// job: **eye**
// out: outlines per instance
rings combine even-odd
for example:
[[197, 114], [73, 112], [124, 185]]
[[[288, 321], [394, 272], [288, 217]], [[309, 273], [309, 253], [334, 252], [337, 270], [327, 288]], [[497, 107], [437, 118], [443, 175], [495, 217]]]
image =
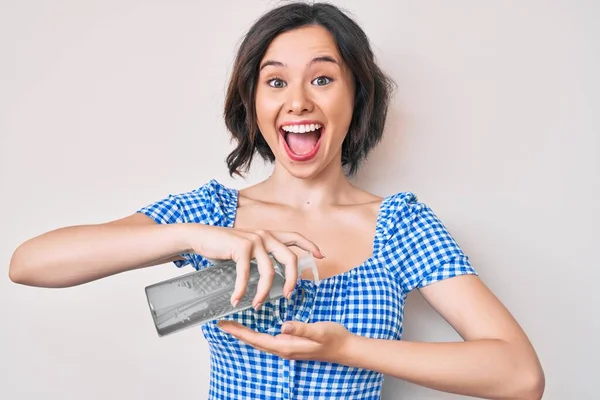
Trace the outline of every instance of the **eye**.
[[282, 80], [278, 78], [273, 78], [271, 79], [270, 79], [266, 82], [270, 85], [269, 86], [276, 88], [282, 88], [288, 85]]
[[313, 84], [317, 86], [323, 86], [327, 85], [333, 81], [334, 80], [330, 78], [325, 76], [320, 76], [313, 80], [312, 83]]

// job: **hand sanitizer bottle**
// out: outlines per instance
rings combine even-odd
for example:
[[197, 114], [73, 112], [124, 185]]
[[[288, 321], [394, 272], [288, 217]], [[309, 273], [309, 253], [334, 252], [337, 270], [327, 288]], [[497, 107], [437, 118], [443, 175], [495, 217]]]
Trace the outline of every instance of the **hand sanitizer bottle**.
[[[219, 261], [213, 265], [197, 271], [151, 285], [145, 288], [146, 296], [157, 333], [161, 337], [180, 330], [221, 318], [227, 315], [252, 308], [252, 302], [256, 294], [258, 283], [260, 277], [256, 260], [252, 259], [250, 263], [250, 272], [245, 295], [240, 300], [236, 307], [231, 306], [230, 299], [234, 290], [236, 275], [236, 265], [233, 260]], [[283, 288], [285, 281], [285, 266], [270, 255], [275, 273], [272, 285], [265, 302], [271, 302], [283, 297]], [[308, 269], [312, 271], [314, 281], [318, 283], [318, 272], [312, 254], [298, 259], [298, 276], [300, 277], [303, 271]]]

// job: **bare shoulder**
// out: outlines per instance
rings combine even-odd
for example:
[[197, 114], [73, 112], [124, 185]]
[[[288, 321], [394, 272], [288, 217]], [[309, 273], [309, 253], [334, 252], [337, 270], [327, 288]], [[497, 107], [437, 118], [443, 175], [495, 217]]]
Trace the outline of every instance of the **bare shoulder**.
[[379, 213], [384, 198], [375, 194], [369, 192], [357, 187], [355, 192], [348, 203], [348, 205], [356, 210], [361, 212], [366, 213], [371, 216]]
[[262, 206], [270, 204], [264, 197], [264, 194], [261, 189], [260, 184], [258, 184], [239, 190], [238, 193], [238, 197], [237, 208], [239, 209], [254, 208], [252, 207]]

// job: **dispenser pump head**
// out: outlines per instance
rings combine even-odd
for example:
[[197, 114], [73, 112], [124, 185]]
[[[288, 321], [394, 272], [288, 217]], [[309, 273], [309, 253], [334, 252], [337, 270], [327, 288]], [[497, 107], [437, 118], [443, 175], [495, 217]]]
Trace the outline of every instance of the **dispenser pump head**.
[[311, 270], [313, 275], [314, 282], [318, 284], [320, 280], [319, 281], [319, 277], [317, 267], [312, 254], [308, 253], [310, 254], [303, 256], [298, 259], [298, 275], [300, 276], [304, 270]]

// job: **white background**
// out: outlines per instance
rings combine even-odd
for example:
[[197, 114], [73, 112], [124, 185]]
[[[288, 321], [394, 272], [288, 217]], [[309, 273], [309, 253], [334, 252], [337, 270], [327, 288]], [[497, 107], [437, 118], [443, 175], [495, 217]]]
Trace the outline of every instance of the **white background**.
[[[270, 169], [258, 162], [247, 181], [229, 179], [224, 161], [231, 145], [221, 117], [224, 94], [236, 46], [247, 28], [263, 12], [280, 3], [271, 1], [1, 0], [0, 5], [0, 194], [0, 399], [205, 399], [208, 391], [209, 351], [199, 328], [159, 339], [152, 325], [143, 287], [183, 272], [170, 265], [127, 273], [69, 289], [38, 289], [10, 283], [8, 267], [13, 250], [26, 239], [61, 226], [102, 222], [121, 217], [170, 193], [192, 190], [213, 178], [238, 189], [265, 177]], [[369, 35], [381, 66], [398, 82], [383, 143], [373, 153], [355, 181], [380, 196], [410, 189], [435, 210], [458, 240], [485, 281], [521, 322], [539, 353], [547, 378], [546, 400], [597, 399], [600, 325], [598, 318], [600, 263], [598, 258], [600, 94], [600, 7], [598, 1], [349, 0], [336, 2], [350, 11]], [[414, 293], [409, 298], [405, 326], [406, 340], [456, 340], [459, 336]], [[461, 398], [421, 388], [389, 378], [384, 385], [383, 399], [448, 399]]]

